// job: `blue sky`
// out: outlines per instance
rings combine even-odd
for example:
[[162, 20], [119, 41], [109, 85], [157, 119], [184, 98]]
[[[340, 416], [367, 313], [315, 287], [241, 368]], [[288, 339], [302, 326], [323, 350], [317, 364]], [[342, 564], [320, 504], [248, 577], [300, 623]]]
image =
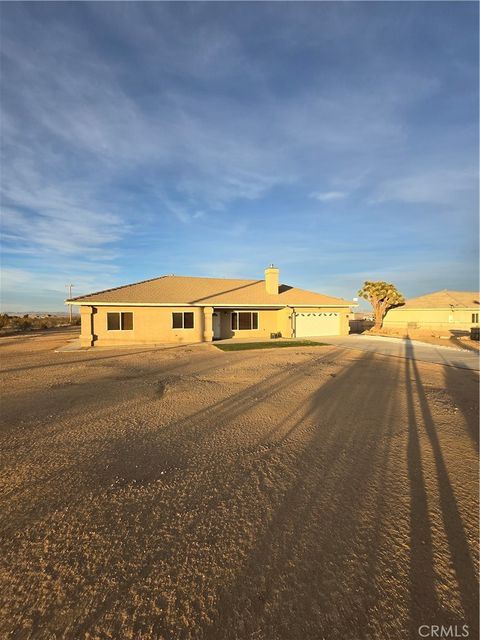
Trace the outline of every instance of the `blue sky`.
[[478, 287], [478, 4], [473, 2], [257, 3], [2, 3], [2, 125], [2, 303], [5, 310], [62, 310], [66, 283], [73, 282], [75, 295], [165, 274], [260, 278], [271, 261], [280, 267], [282, 282], [352, 299], [365, 278], [393, 281], [407, 297], [445, 288], [466, 290]]

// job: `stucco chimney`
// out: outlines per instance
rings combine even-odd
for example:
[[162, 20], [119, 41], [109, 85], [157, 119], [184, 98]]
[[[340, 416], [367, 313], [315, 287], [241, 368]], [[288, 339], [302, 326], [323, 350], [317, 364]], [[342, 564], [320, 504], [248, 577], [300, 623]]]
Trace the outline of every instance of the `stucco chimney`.
[[279, 292], [279, 269], [272, 264], [267, 268], [265, 270], [265, 278], [266, 292], [269, 294], [273, 294], [277, 295]]

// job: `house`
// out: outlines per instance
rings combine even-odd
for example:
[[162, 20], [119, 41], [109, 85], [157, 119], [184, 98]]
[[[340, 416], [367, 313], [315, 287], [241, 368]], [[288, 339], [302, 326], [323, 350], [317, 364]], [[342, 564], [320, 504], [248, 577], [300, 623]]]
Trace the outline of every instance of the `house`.
[[279, 269], [272, 265], [265, 269], [265, 280], [245, 280], [178, 276], [169, 275], [69, 299], [65, 303], [81, 305], [81, 346], [171, 343], [190, 343], [229, 338], [270, 338], [273, 332], [286, 338], [349, 334], [348, 316], [352, 303], [346, 300], [304, 290], [279, 283]]
[[382, 325], [387, 328], [426, 329], [445, 331], [457, 329], [462, 331], [469, 330], [472, 325], [478, 325], [479, 321], [480, 305], [479, 301], [480, 297], [478, 292], [452, 291], [447, 289], [407, 300], [403, 305], [390, 309], [386, 314]]

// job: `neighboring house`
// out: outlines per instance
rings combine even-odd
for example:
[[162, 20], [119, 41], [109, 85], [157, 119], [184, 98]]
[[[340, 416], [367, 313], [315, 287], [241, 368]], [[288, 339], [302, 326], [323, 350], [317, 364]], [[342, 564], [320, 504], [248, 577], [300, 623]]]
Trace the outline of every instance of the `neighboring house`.
[[428, 329], [449, 330], [468, 330], [479, 323], [480, 306], [479, 301], [480, 297], [478, 292], [471, 292], [443, 290], [408, 300], [403, 305], [390, 309], [385, 316], [383, 323], [384, 328]]
[[273, 332], [286, 338], [349, 334], [348, 315], [352, 305], [349, 301], [299, 289], [279, 283], [279, 270], [272, 266], [265, 270], [265, 280], [246, 280], [176, 276], [170, 275], [69, 299], [65, 302], [80, 305], [81, 319], [81, 345], [85, 347], [96, 345], [175, 343], [189, 343], [229, 338], [270, 338]]
[[374, 315], [372, 311], [360, 311], [358, 310], [350, 314], [349, 326], [350, 328], [350, 333], [362, 333], [367, 330], [372, 328], [374, 325]]

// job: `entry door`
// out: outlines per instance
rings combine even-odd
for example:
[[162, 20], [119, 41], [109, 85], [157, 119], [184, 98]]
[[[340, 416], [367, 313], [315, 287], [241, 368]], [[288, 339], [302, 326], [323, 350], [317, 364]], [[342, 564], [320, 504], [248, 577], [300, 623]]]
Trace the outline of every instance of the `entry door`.
[[332, 312], [324, 312], [322, 313], [297, 313], [295, 317], [296, 331], [295, 333], [296, 337], [308, 337], [334, 335], [339, 335], [340, 331], [340, 317], [338, 313]]
[[221, 336], [220, 312], [214, 312], [213, 315], [213, 338], [218, 340]]

